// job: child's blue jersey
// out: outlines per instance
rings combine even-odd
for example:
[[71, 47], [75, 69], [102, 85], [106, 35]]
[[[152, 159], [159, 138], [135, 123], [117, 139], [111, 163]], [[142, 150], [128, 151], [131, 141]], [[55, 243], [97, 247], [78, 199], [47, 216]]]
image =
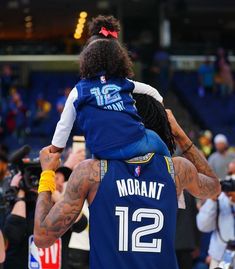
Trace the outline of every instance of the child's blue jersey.
[[100, 161], [103, 168], [107, 163], [107, 170], [102, 179], [94, 199], [90, 207], [90, 269], [178, 269], [174, 247], [176, 223], [177, 202], [176, 187], [173, 178], [173, 165], [171, 159], [166, 157], [154, 154], [147, 154], [146, 156], [136, 159], [131, 162], [119, 161], [110, 160], [106, 162]]
[[118, 148], [140, 140], [144, 135], [145, 129], [140, 117], [138, 116], [137, 111], [134, 105], [134, 101], [131, 95], [134, 88], [134, 83], [126, 79], [118, 78], [111, 78], [106, 81], [104, 76], [91, 79], [82, 79], [76, 86], [78, 93], [78, 101], [74, 104], [77, 111], [77, 119], [80, 127], [86, 138], [86, 144], [92, 153], [97, 153], [105, 150]]

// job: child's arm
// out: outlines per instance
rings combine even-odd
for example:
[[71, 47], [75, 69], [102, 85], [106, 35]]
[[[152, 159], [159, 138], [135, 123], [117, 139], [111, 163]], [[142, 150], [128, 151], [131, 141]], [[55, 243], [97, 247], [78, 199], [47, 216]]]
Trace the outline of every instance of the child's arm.
[[163, 104], [163, 97], [159, 94], [158, 90], [154, 88], [147, 84], [139, 82], [134, 81], [130, 80], [134, 83], [135, 86], [133, 92], [133, 93], [140, 94], [144, 94], [148, 95], [152, 97], [158, 101]]
[[61, 152], [65, 147], [75, 120], [76, 118], [76, 110], [74, 106], [74, 102], [77, 100], [78, 96], [77, 90], [78, 89], [74, 88], [73, 89], [70, 93], [67, 100], [59, 122], [57, 124], [55, 132], [52, 140], [52, 144], [50, 150], [53, 153], [57, 152]]

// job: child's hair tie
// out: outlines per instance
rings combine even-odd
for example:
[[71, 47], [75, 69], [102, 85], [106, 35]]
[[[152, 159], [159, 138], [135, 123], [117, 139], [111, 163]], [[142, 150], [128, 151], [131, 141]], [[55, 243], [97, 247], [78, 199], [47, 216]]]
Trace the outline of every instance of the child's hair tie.
[[112, 37], [117, 39], [118, 37], [118, 32], [116, 31], [111, 31], [107, 29], [104, 27], [103, 26], [99, 32], [101, 34], [105, 36], [105, 37], [109, 36], [113, 36]]

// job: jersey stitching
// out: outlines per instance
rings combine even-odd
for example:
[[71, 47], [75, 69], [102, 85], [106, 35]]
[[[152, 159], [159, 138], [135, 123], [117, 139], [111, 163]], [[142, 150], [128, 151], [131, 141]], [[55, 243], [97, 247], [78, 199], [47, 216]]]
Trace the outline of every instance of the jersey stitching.
[[[132, 160], [129, 160], [125, 162], [132, 164], [137, 164], [146, 163], [150, 161], [154, 155], [156, 153], [149, 153], [151, 154], [147, 154], [147, 155], [135, 158]], [[147, 159], [139, 160], [135, 160], [135, 159], [140, 158], [146, 158], [147, 156]]]

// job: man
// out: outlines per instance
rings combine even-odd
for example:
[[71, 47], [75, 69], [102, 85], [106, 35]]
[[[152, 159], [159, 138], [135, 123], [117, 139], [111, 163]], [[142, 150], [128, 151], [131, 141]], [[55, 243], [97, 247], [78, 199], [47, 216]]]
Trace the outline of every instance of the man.
[[[223, 255], [228, 247], [228, 243], [231, 239], [231, 241], [235, 242], [235, 218], [234, 220], [235, 212], [235, 190], [226, 192], [222, 192], [218, 198], [219, 199], [208, 199], [205, 203], [201, 208], [197, 216], [197, 220], [198, 228], [203, 232], [212, 232], [212, 234], [209, 249], [209, 254], [212, 258], [210, 268], [213, 269], [221, 263], [224, 259]], [[228, 178], [234, 179], [234, 186], [235, 184], [235, 159], [228, 166]], [[235, 264], [231, 267], [235, 269]], [[235, 249], [234, 247], [233, 251], [234, 253]]]
[[227, 167], [230, 162], [234, 159], [235, 159], [235, 154], [233, 153], [228, 152], [228, 148], [229, 146], [228, 141], [225, 135], [221, 134], [217, 134], [214, 139], [214, 143], [216, 150], [216, 152], [211, 155], [208, 160], [209, 163], [211, 167], [219, 178], [222, 180], [225, 178], [227, 171]]
[[[156, 154], [151, 154], [128, 161], [114, 161], [87, 160], [81, 163], [73, 172], [67, 186], [64, 199], [53, 206], [51, 198], [51, 192], [54, 188], [53, 184], [54, 176], [52, 170], [56, 170], [59, 160], [59, 154], [51, 154], [48, 148], [43, 149], [40, 154], [40, 158], [43, 171], [40, 182], [38, 199], [35, 220], [35, 228], [34, 232], [35, 242], [38, 247], [45, 247], [50, 245], [68, 229], [80, 213], [85, 199], [90, 203], [90, 268], [114, 269], [129, 268], [142, 269], [146, 268], [163, 269], [178, 269], [174, 249], [174, 239], [176, 222], [177, 196], [185, 189], [197, 197], [202, 198], [214, 197], [220, 193], [220, 186], [218, 180], [210, 168], [207, 162], [183, 131], [177, 123], [169, 110], [169, 117], [174, 135], [178, 144], [188, 159], [177, 157], [172, 160]], [[158, 133], [168, 146], [172, 144], [172, 138], [166, 113], [162, 105], [149, 96], [143, 96], [137, 103], [138, 111], [143, 118], [146, 128], [158, 129]]]

